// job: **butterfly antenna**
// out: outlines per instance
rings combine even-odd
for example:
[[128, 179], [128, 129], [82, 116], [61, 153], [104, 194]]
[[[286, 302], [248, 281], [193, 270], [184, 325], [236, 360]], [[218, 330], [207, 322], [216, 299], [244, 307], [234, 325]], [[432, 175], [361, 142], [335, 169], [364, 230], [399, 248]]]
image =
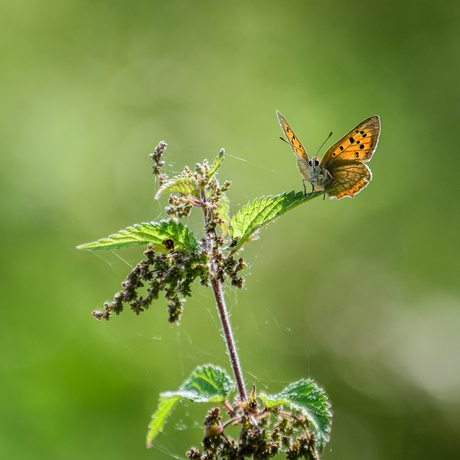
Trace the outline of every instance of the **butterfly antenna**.
[[322, 148], [331, 136], [332, 136], [333, 132], [332, 131], [320, 147], [316, 155], [317, 157], [319, 153]]

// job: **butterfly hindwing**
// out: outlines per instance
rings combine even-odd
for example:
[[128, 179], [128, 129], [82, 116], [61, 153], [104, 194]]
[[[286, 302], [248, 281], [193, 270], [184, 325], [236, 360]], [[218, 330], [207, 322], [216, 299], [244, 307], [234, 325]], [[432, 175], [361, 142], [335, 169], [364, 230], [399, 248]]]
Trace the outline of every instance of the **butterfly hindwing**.
[[337, 160], [346, 160], [360, 162], [360, 163], [369, 161], [372, 157], [378, 142], [380, 131], [380, 120], [378, 116], [372, 116], [360, 123], [331, 147], [326, 152], [322, 160], [325, 168], [329, 169], [328, 165]]
[[330, 196], [339, 199], [346, 196], [352, 197], [368, 185], [369, 182], [372, 178], [372, 174], [369, 168], [363, 163], [340, 159], [333, 162], [328, 168], [328, 170], [333, 178], [327, 188], [334, 188], [327, 194]]

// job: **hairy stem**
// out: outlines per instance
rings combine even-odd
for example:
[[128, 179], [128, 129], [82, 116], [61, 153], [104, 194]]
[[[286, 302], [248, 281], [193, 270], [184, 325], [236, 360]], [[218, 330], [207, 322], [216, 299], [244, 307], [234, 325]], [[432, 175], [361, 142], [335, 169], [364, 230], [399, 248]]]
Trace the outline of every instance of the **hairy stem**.
[[[225, 303], [222, 287], [222, 282], [215, 277], [216, 271], [216, 261], [211, 262], [211, 271], [213, 278], [211, 282], [216, 302], [218, 313], [220, 318], [229, 356], [241, 401], [247, 401], [247, 396], [243, 376], [237, 351], [234, 340], [228, 313]], [[205, 226], [206, 230], [212, 219], [212, 210], [207, 207], [207, 201], [204, 189], [201, 194], [202, 207], [204, 215]], [[207, 230], [206, 236], [208, 252], [212, 252], [213, 241], [216, 235], [215, 230]]]
[[221, 322], [232, 367], [241, 401], [247, 401], [247, 396], [244, 381], [238, 355], [235, 344], [227, 310], [226, 307], [222, 289], [222, 285], [220, 281], [216, 279], [211, 280], [218, 311]]

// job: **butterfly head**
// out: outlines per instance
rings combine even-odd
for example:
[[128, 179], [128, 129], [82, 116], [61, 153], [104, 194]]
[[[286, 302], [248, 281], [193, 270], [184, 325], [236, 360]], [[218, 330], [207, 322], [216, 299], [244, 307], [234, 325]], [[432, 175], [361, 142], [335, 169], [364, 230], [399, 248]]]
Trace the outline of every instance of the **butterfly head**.
[[317, 157], [311, 157], [308, 163], [311, 171], [317, 171], [318, 170], [321, 163], [321, 160]]
[[311, 157], [308, 162], [308, 177], [307, 181], [317, 190], [323, 190], [327, 187], [330, 180], [330, 175], [328, 171], [324, 169], [320, 159], [317, 157]]

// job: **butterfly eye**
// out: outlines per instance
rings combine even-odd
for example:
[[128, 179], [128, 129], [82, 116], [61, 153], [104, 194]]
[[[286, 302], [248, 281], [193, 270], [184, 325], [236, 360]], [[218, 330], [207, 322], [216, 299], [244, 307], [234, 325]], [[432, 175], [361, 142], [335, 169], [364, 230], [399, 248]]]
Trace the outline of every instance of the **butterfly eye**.
[[312, 167], [318, 167], [320, 163], [318, 159], [317, 158], [313, 158], [309, 161], [309, 165]]

